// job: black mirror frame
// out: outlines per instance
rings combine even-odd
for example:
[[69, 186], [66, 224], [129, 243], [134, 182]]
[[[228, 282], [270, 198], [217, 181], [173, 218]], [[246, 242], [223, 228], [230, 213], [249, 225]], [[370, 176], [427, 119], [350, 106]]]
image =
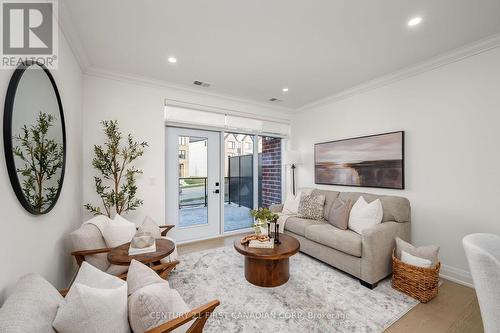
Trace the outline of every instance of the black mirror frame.
[[[30, 213], [34, 215], [42, 215], [51, 211], [58, 201], [64, 181], [66, 162], [66, 134], [63, 108], [59, 92], [55, 81], [49, 70], [42, 64], [38, 62], [29, 60], [24, 62], [16, 68], [10, 80], [5, 100], [4, 108], [3, 127], [4, 151], [6, 163], [10, 181], [13, 189], [21, 205]], [[57, 99], [62, 130], [63, 150], [63, 162], [60, 179], [60, 183], [54, 200], [48, 208], [42, 212], [37, 212], [30, 203], [26, 200], [20, 184], [16, 170], [12, 146], [12, 123], [14, 103], [18, 85], [25, 71], [32, 66], [38, 66], [45, 72], [51, 83]]]

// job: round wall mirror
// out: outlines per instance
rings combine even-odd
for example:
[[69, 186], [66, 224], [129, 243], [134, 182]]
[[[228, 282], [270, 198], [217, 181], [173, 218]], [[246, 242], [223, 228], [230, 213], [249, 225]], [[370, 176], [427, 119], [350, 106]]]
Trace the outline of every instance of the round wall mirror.
[[64, 176], [66, 153], [66, 140], [63, 110], [59, 93], [55, 82], [49, 70], [44, 66], [35, 62], [25, 62], [16, 69], [10, 81], [5, 101], [3, 126], [5, 158], [11, 184], [16, 195], [23, 207], [32, 214], [38, 215], [47, 213], [55, 206], [61, 191]]

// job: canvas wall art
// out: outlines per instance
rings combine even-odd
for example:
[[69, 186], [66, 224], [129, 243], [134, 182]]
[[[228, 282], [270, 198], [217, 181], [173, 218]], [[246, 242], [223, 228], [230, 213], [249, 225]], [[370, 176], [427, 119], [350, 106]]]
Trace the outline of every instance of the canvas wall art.
[[315, 164], [315, 183], [320, 184], [383, 188], [404, 189], [404, 131], [395, 132], [368, 136], [334, 141], [315, 144], [314, 150]]

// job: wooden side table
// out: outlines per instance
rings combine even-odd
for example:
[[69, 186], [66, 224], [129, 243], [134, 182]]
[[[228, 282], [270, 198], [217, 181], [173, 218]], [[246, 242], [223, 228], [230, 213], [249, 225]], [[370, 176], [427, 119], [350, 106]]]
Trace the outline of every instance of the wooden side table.
[[112, 249], [108, 254], [108, 260], [111, 264], [125, 266], [129, 266], [132, 260], [134, 259], [144, 264], [155, 264], [172, 253], [175, 249], [175, 245], [172, 241], [165, 239], [156, 239], [156, 251], [149, 253], [134, 255], [129, 255], [128, 252], [130, 246], [130, 242], [119, 246]]

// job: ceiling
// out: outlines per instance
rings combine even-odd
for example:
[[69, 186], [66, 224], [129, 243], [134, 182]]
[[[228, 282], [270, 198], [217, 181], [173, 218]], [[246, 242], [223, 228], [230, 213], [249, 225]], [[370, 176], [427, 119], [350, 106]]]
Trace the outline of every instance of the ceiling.
[[[66, 7], [71, 17], [72, 30], [76, 32], [90, 66], [179, 84], [202, 91], [228, 95], [294, 109], [368, 81], [404, 68], [480, 39], [500, 32], [500, 0], [367, 0], [363, 1], [343, 0], [177, 0], [65, 0]], [[420, 15], [423, 19], [421, 24], [412, 28], [407, 27], [407, 20]], [[208, 89], [191, 84], [195, 79], [213, 84]], [[167, 63], [169, 55], [178, 58], [177, 64]], [[281, 102], [267, 102], [270, 97], [277, 97]], [[290, 88], [286, 94], [281, 91], [284, 87]]]

